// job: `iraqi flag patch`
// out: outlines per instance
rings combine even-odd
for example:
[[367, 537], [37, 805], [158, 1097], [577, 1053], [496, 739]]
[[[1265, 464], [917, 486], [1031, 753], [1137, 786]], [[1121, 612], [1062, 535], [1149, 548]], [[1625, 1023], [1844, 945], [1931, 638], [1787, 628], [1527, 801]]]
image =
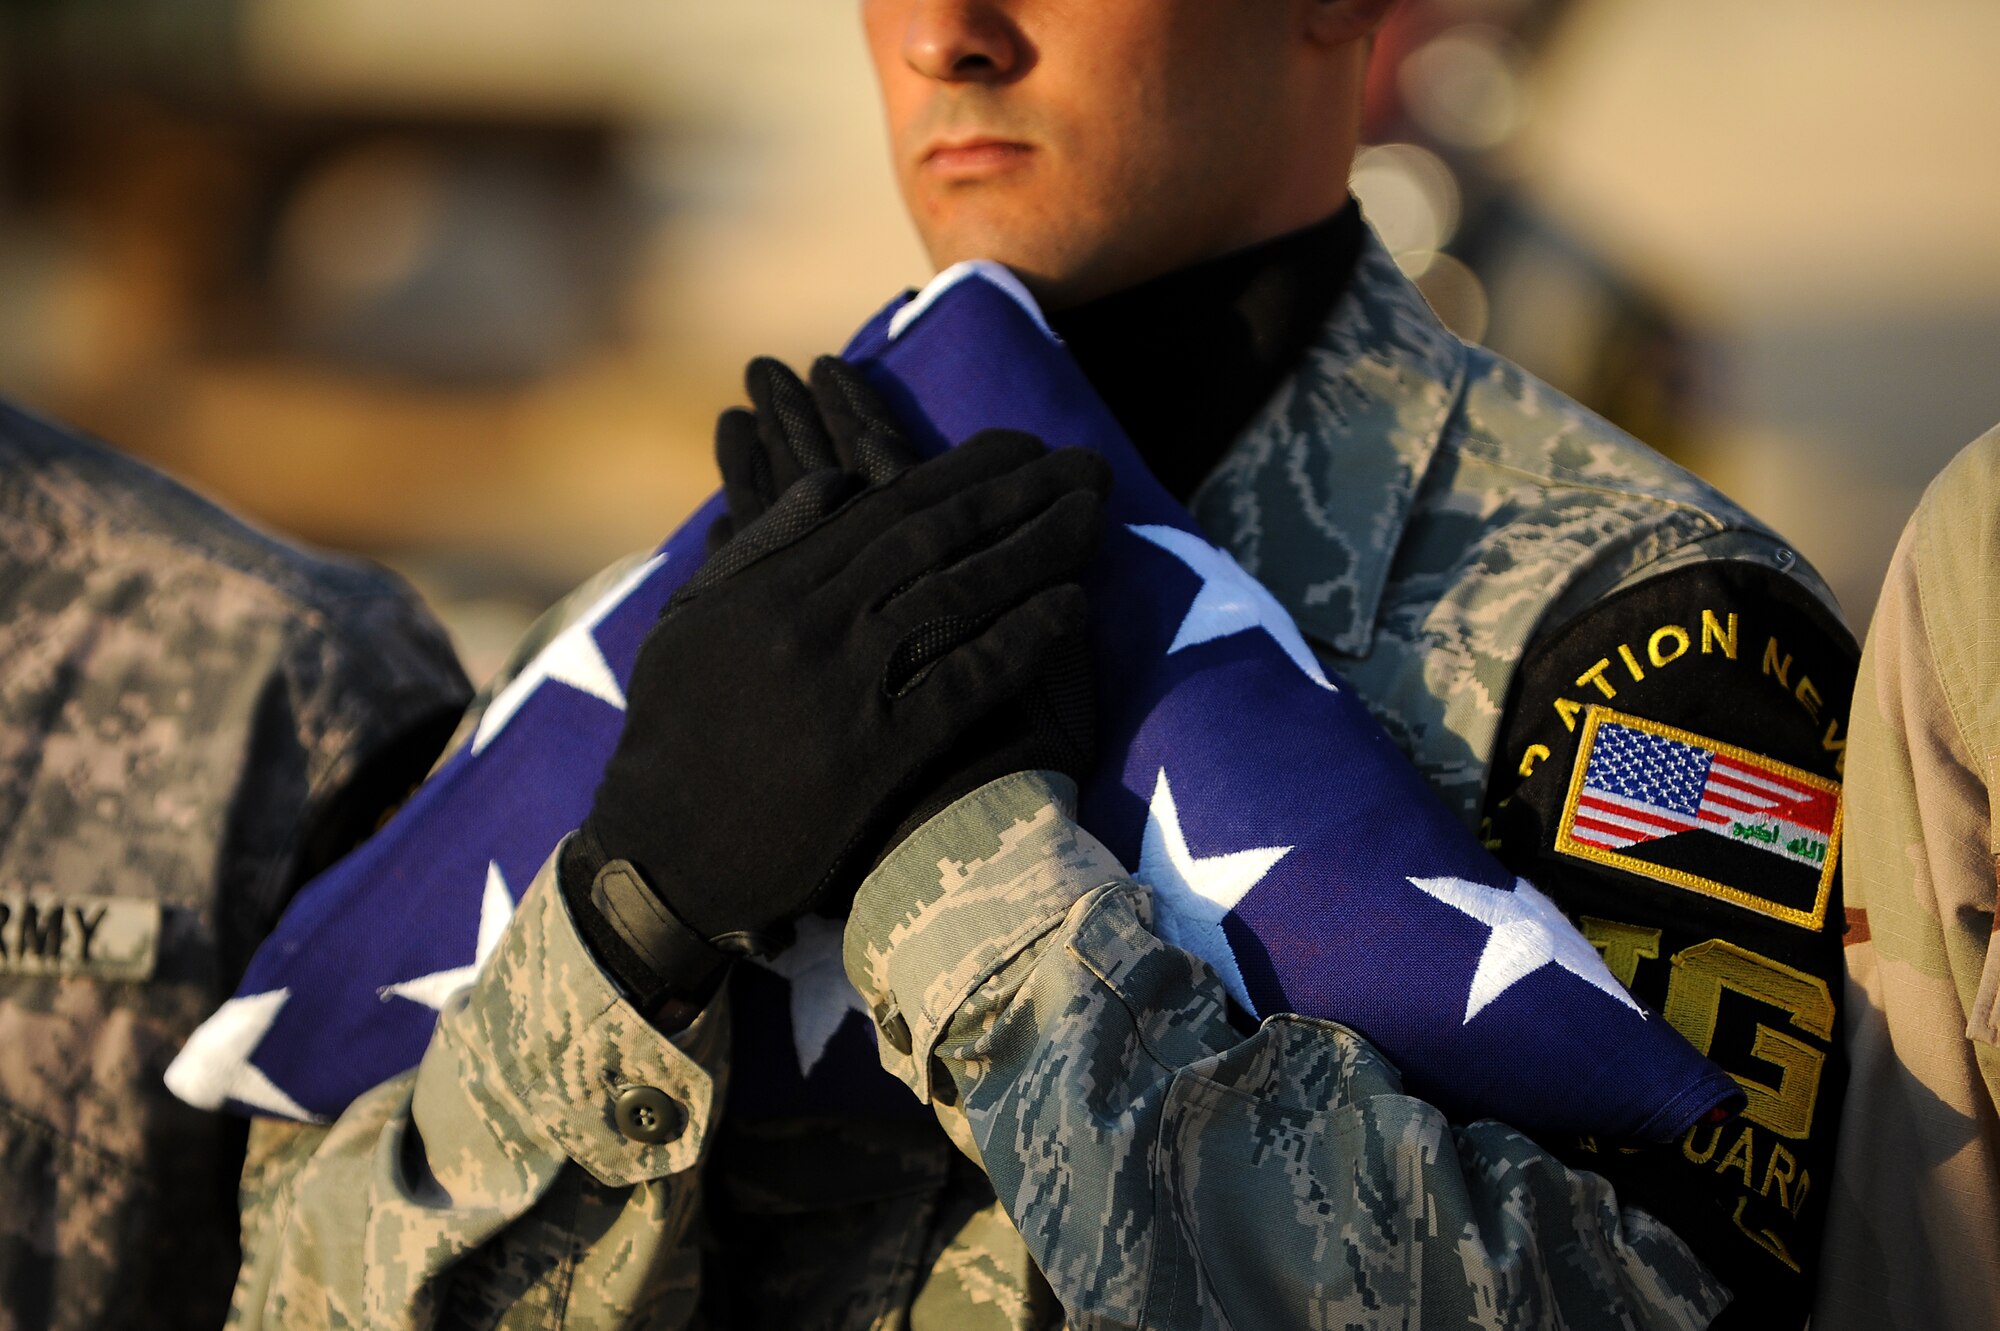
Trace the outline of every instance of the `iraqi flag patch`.
[[1756, 753], [1598, 705], [1588, 709], [1556, 841], [1555, 851], [1668, 883], [1797, 925], [1817, 930], [1822, 925], [1835, 876], [1841, 828], [1840, 784]]

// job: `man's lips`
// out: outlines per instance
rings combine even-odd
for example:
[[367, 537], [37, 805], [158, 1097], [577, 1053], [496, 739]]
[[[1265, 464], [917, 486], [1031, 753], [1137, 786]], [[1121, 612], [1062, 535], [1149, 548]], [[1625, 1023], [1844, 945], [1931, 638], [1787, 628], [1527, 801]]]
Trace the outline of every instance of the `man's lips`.
[[1034, 149], [1024, 142], [979, 137], [969, 139], [940, 142], [931, 146], [921, 160], [920, 169], [927, 174], [954, 180], [991, 176], [1013, 169], [1025, 163]]

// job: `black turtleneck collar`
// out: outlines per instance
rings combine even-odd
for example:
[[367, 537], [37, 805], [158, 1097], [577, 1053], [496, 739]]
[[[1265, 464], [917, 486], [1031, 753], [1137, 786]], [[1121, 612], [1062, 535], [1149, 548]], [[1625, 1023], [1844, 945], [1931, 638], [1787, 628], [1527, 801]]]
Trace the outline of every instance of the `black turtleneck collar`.
[[1185, 502], [1296, 364], [1347, 287], [1366, 233], [1357, 207], [1351, 199], [1339, 213], [1310, 227], [1177, 271], [1052, 316], [1051, 322], [1158, 478], [1179, 499]]

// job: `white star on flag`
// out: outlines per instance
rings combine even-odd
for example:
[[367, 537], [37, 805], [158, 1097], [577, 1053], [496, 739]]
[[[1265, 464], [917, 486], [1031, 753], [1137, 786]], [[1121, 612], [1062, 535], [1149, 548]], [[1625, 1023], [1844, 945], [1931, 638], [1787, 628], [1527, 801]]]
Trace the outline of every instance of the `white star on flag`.
[[1137, 879], [1153, 891], [1156, 905], [1156, 925], [1163, 940], [1204, 960], [1216, 971], [1231, 995], [1248, 1011], [1254, 1011], [1233, 950], [1222, 925], [1224, 917], [1293, 848], [1288, 846], [1251, 849], [1196, 859], [1188, 847], [1167, 772], [1160, 769], [1142, 842]]
[[288, 987], [229, 1000], [195, 1031], [165, 1072], [163, 1081], [179, 1099], [199, 1109], [218, 1110], [230, 1099], [250, 1107], [308, 1122], [323, 1121], [293, 1100], [249, 1060], [291, 995]]
[[1193, 646], [1254, 629], [1266, 631], [1300, 670], [1322, 688], [1335, 690], [1290, 615], [1267, 589], [1246, 572], [1230, 555], [1193, 534], [1171, 526], [1128, 524], [1128, 529], [1141, 538], [1171, 553], [1204, 580], [1168, 651], [1169, 655]]
[[1596, 949], [1576, 931], [1557, 906], [1526, 880], [1517, 878], [1512, 892], [1455, 877], [1408, 878], [1419, 890], [1487, 925], [1492, 931], [1482, 952], [1469, 989], [1464, 1024], [1519, 981], [1548, 964], [1555, 964], [1645, 1017], [1645, 1012], [1609, 971]]
[[843, 922], [808, 914], [795, 921], [795, 943], [776, 957], [758, 960], [758, 965], [785, 978], [790, 983], [790, 1011], [796, 1055], [802, 1076], [810, 1076], [851, 1011], [872, 1022], [866, 1002], [846, 977], [842, 955]]
[[496, 738], [545, 681], [563, 683], [624, 710], [626, 697], [594, 636], [595, 628], [665, 561], [665, 555], [655, 555], [624, 576], [580, 618], [554, 637], [516, 677], [494, 697], [483, 714], [469, 748], [476, 756]]
[[490, 862], [482, 899], [475, 954], [472, 963], [421, 976], [381, 988], [378, 993], [385, 1001], [392, 996], [405, 998], [440, 1011], [454, 994], [471, 985], [503, 936], [514, 913], [514, 899], [496, 862]]

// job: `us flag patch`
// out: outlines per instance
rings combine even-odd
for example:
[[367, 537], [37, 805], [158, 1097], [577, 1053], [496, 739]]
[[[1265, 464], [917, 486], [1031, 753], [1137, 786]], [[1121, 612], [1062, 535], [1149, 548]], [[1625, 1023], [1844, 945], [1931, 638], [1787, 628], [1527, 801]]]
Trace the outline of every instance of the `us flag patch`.
[[1741, 748], [1598, 706], [1588, 709], [1555, 847], [1559, 852], [1673, 884], [1803, 927], [1818, 929], [1823, 922], [1835, 873], [1841, 825], [1839, 784]]

